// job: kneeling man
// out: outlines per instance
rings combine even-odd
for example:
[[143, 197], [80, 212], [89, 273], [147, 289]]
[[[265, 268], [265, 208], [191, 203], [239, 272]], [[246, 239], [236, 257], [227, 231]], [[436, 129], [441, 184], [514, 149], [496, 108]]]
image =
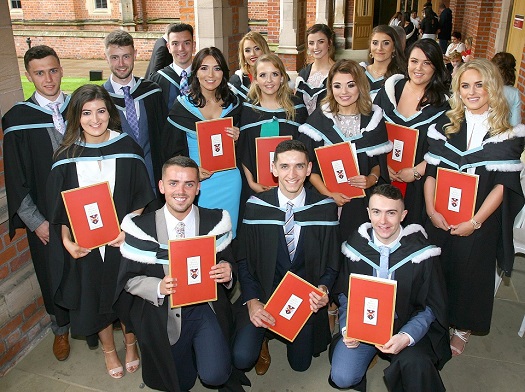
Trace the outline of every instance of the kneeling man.
[[[451, 357], [446, 316], [444, 282], [438, 260], [440, 249], [428, 243], [426, 233], [420, 225], [413, 224], [403, 228], [401, 223], [407, 213], [401, 193], [397, 187], [387, 184], [374, 187], [369, 202], [368, 212], [371, 223], [365, 223], [343, 243], [342, 250], [346, 257], [334, 293], [338, 295], [340, 305], [339, 312], [342, 337], [335, 342], [332, 359], [331, 380], [336, 387], [343, 388], [353, 387], [362, 391], [366, 386], [366, 370], [377, 353], [384, 354], [391, 363], [384, 371], [387, 386], [390, 391], [445, 391], [439, 371]], [[393, 337], [383, 347], [359, 342], [346, 334], [348, 279], [350, 272], [397, 280], [397, 289]]]
[[[119, 287], [134, 295], [130, 313], [130, 322], [139, 342], [143, 359], [143, 381], [151, 388], [170, 391], [191, 390], [198, 376], [204, 384], [215, 386], [225, 384], [231, 372], [231, 358], [227, 335], [231, 320], [231, 310], [226, 290], [232, 287], [232, 256], [230, 244], [232, 238], [230, 217], [225, 210], [200, 208], [192, 204], [200, 189], [198, 165], [188, 157], [177, 156], [168, 160], [163, 166], [159, 188], [166, 200], [164, 207], [151, 213], [133, 217], [127, 216], [121, 225], [126, 234], [126, 240], [121, 249], [123, 256], [119, 277]], [[169, 306], [168, 296], [177, 294], [177, 280], [168, 275], [168, 239], [196, 237], [200, 235], [216, 235], [217, 264], [209, 270], [209, 278], [218, 283], [218, 301], [175, 308]]]

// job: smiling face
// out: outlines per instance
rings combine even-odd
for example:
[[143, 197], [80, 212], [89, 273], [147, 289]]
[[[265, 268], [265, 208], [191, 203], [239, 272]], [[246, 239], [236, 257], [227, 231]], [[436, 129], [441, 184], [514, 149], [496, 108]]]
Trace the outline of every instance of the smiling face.
[[246, 39], [243, 44], [243, 48], [244, 58], [247, 64], [251, 67], [253, 67], [258, 58], [263, 54], [263, 50], [254, 42], [250, 40]]
[[113, 76], [113, 81], [119, 84], [126, 85], [131, 79], [134, 67], [134, 63], [137, 51], [131, 46], [125, 46], [123, 47], [115, 45], [109, 45], [106, 51], [106, 58]]
[[427, 86], [434, 74], [435, 68], [431, 62], [420, 48], [414, 48], [411, 52], [409, 57], [408, 64], [408, 73], [410, 81], [417, 85], [422, 86]]
[[469, 69], [462, 74], [459, 81], [459, 94], [462, 101], [468, 110], [474, 114], [482, 114], [489, 109], [489, 96], [488, 92], [484, 87], [481, 74], [476, 69]]
[[215, 91], [219, 86], [224, 76], [224, 74], [217, 61], [214, 57], [209, 55], [204, 58], [199, 68], [196, 73], [196, 76], [199, 82], [201, 88], [210, 91]]
[[354, 79], [353, 75], [345, 73], [336, 73], [333, 78], [331, 86], [333, 96], [339, 106], [339, 113], [344, 114], [357, 114], [357, 101], [359, 97], [359, 89]]
[[402, 200], [394, 200], [378, 194], [373, 194], [370, 198], [369, 202], [368, 213], [375, 235], [379, 241], [386, 245], [391, 243], [396, 240], [401, 230], [401, 223], [407, 214], [407, 210], [404, 210], [404, 206]]
[[326, 35], [321, 32], [317, 32], [308, 35], [307, 39], [308, 49], [309, 53], [313, 56], [314, 59], [318, 60], [323, 58], [329, 55], [330, 41]]
[[159, 189], [161, 193], [165, 195], [167, 210], [175, 217], [180, 220], [184, 219], [190, 212], [192, 204], [199, 192], [200, 186], [198, 172], [195, 168], [189, 167], [182, 167], [177, 165], [173, 165], [168, 167], [163, 171], [162, 178], [159, 182]]
[[393, 55], [395, 50], [395, 46], [393, 41], [391, 37], [387, 34], [378, 32], [378, 33], [373, 34], [370, 44], [370, 52], [375, 62], [391, 61]]
[[183, 69], [187, 68], [191, 65], [192, 59], [192, 55], [195, 48], [195, 44], [192, 35], [188, 30], [180, 32], [170, 32], [168, 38], [167, 46], [168, 50], [172, 56], [174, 63]]
[[262, 95], [269, 96], [274, 96], [278, 91], [280, 87], [283, 82], [283, 76], [279, 70], [271, 62], [267, 61], [259, 62], [257, 68], [255, 72], [255, 78], [253, 82], [258, 85], [261, 91]]
[[110, 115], [104, 101], [100, 99], [94, 99], [96, 100], [86, 102], [82, 108], [80, 120], [80, 125], [84, 133], [86, 143], [98, 144], [107, 140], [107, 138], [109, 131], [108, 127]]
[[306, 154], [300, 151], [290, 150], [278, 154], [275, 162], [273, 162], [272, 169], [273, 175], [278, 178], [279, 188], [286, 197], [291, 200], [298, 196], [301, 191], [302, 191], [304, 182], [307, 176], [311, 173], [312, 163], [307, 160]]
[[51, 101], [55, 101], [60, 93], [61, 80], [63, 75], [63, 71], [57, 58], [53, 56], [47, 56], [41, 59], [33, 59], [28, 64], [28, 68], [25, 74], [28, 80], [34, 84], [36, 91], [44, 97]]

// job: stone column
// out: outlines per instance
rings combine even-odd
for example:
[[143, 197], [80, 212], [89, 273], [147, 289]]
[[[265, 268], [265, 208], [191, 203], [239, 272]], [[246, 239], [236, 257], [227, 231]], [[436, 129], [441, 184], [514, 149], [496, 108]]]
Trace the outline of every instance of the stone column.
[[346, 6], [347, 2], [344, 0], [335, 0], [334, 11], [334, 19], [333, 28], [336, 35], [336, 45], [337, 49], [346, 49], [345, 38], [345, 20]]
[[125, 30], [130, 31], [135, 31], [136, 27], [135, 21], [134, 18], [133, 1], [131, 0], [121, 0], [122, 24], [122, 26]]
[[332, 8], [332, 0], [316, 0], [316, 19], [315, 23], [321, 23], [325, 24], [329, 26], [333, 23], [334, 19]]
[[[292, 78], [296, 76], [296, 72], [304, 66], [305, 54], [306, 8], [306, 0], [280, 0], [280, 5], [279, 9], [280, 15], [279, 22], [279, 42], [276, 52], [283, 61]], [[267, 12], [270, 14], [270, 10]]]
[[[233, 73], [238, 67], [238, 43], [242, 37], [248, 30], [248, 15], [247, 0], [194, 0], [194, 7], [197, 47], [197, 49], [212, 46], [219, 48], [223, 53], [229, 64], [230, 70]], [[183, 13], [181, 9], [181, 18]]]

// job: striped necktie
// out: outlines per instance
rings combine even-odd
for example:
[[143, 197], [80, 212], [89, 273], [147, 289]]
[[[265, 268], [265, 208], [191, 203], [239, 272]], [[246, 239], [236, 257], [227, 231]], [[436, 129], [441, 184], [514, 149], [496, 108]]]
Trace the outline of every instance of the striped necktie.
[[290, 258], [292, 261], [294, 256], [295, 251], [294, 232], [294, 223], [295, 225], [293, 210], [293, 203], [287, 201], [287, 207], [285, 215], [285, 223], [284, 228], [285, 238]]
[[139, 142], [139, 126], [137, 114], [134, 100], [130, 93], [130, 86], [124, 86], [120, 88], [124, 93], [124, 97], [126, 113], [126, 118], [129, 125], [133, 133], [132, 136], [134, 136], [135, 140]]

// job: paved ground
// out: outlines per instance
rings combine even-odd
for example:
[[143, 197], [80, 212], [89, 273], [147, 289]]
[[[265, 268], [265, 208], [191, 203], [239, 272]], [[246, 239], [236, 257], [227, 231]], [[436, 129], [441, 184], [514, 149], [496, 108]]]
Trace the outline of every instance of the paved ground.
[[[512, 279], [501, 285], [496, 299], [491, 332], [488, 336], [473, 336], [462, 356], [453, 359], [445, 365], [442, 375], [447, 390], [454, 392], [482, 392], [523, 391], [525, 383], [525, 353], [524, 340], [516, 335], [525, 314], [525, 258], [517, 257]], [[140, 371], [134, 374], [126, 374], [122, 380], [113, 380], [105, 372], [102, 350], [90, 351], [83, 341], [73, 340], [70, 358], [63, 362], [56, 361], [51, 352], [52, 336], [49, 332], [7, 375], [0, 379], [0, 390], [4, 392], [46, 391], [61, 392], [112, 391], [146, 391], [151, 390], [142, 384]], [[267, 375], [257, 377], [253, 371], [248, 374], [253, 386], [245, 390], [248, 392], [316, 392], [333, 390], [327, 383], [329, 365], [326, 353], [313, 360], [312, 367], [305, 373], [294, 373], [287, 364], [285, 346], [276, 340], [270, 342], [270, 350], [272, 357], [272, 363]], [[368, 373], [368, 392], [387, 391], [381, 373], [387, 365], [386, 361], [381, 360]], [[116, 333], [117, 348], [120, 358], [124, 359], [124, 349], [120, 333]], [[198, 382], [193, 392], [209, 391]]]

